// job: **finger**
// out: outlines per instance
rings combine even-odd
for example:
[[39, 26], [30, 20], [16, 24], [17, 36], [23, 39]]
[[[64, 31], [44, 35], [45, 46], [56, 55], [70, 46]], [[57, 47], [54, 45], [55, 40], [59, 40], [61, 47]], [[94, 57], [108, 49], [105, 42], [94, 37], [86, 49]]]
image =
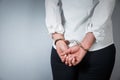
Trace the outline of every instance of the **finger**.
[[79, 58], [75, 57], [75, 61], [73, 65], [75, 66], [80, 63], [81, 60]]
[[66, 62], [68, 66], [69, 64], [69, 60], [70, 54], [68, 54], [67, 58], [66, 56]]
[[68, 63], [69, 61], [69, 66], [72, 66], [72, 61], [73, 57], [70, 55], [69, 54], [69, 58], [68, 61], [69, 59]]
[[65, 60], [65, 64], [68, 65], [68, 55]]
[[72, 65], [75, 65], [75, 57], [74, 57], [71, 62], [72, 62]]
[[65, 62], [65, 60], [67, 56], [66, 53], [63, 57], [62, 55], [61, 61], [64, 62]]
[[67, 54], [67, 53], [65, 51], [60, 54], [62, 56], [68, 55]]
[[61, 55], [62, 56], [70, 54], [71, 50], [70, 52], [70, 49], [68, 49], [64, 51]]
[[65, 62], [65, 60], [67, 56], [67, 53], [66, 55], [64, 51], [63, 53], [58, 53], [59, 56], [62, 62]]

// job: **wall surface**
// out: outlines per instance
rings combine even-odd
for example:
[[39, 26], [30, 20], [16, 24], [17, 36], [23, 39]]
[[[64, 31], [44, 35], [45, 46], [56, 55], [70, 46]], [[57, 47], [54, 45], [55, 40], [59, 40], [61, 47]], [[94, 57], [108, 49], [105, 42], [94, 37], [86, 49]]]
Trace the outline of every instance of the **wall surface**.
[[113, 23], [113, 28], [114, 36], [114, 40], [116, 47], [116, 60], [114, 68], [113, 73], [111, 77], [111, 80], [120, 80], [120, 0], [117, 0], [116, 3], [115, 9], [112, 17]]
[[52, 79], [51, 75], [50, 62], [50, 54], [51, 42], [46, 29], [44, 19], [45, 15], [44, 8], [44, 0], [0, 0], [0, 80], [48, 80]]
[[[45, 25], [45, 15], [44, 0], [0, 0], [0, 80], [52, 80], [52, 77], [50, 65], [50, 51], [52, 43], [52, 42], [49, 36], [48, 35], [47, 29]], [[120, 69], [119, 70], [120, 64], [120, 62], [119, 64], [120, 58], [120, 38], [119, 34], [120, 30], [120, 5], [120, 1], [118, 1], [113, 15], [113, 22], [114, 28], [113, 26], [114, 34], [114, 38], [117, 50], [115, 67], [112, 75], [111, 80], [120, 80], [120, 73], [119, 75]]]

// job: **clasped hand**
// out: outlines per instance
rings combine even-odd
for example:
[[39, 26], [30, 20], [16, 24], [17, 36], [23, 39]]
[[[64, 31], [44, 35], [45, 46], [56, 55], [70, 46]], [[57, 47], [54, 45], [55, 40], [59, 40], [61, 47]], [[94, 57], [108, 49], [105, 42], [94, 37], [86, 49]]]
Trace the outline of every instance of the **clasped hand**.
[[68, 44], [67, 46], [65, 42], [61, 40], [62, 41], [57, 42], [56, 47], [57, 52], [62, 62], [69, 66], [74, 66], [81, 62], [84, 57], [86, 53], [86, 51], [82, 49], [82, 48], [77, 45], [70, 47], [68, 47]]

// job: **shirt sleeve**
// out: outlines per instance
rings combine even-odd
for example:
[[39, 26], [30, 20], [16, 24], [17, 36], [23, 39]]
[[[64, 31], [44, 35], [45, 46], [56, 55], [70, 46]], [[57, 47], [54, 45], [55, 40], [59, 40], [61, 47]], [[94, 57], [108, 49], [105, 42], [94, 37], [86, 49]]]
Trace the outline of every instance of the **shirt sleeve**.
[[64, 33], [64, 29], [62, 23], [61, 14], [61, 10], [59, 2], [61, 0], [45, 0], [46, 16], [46, 25], [49, 33], [52, 34], [50, 33], [55, 33], [55, 32], [63, 34]]
[[108, 19], [111, 19], [111, 16], [114, 8], [115, 2], [115, 0], [99, 0], [98, 4], [95, 6], [92, 17], [91, 18], [89, 25], [87, 27], [86, 33], [89, 32], [93, 32], [94, 35], [96, 39], [96, 43], [97, 42], [104, 40], [105, 34], [105, 30], [104, 32], [105, 25]]

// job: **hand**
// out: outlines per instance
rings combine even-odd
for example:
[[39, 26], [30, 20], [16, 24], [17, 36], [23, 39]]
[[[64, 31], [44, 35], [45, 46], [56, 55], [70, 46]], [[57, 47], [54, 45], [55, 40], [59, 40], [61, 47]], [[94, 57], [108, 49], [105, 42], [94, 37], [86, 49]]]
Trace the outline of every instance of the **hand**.
[[[81, 61], [84, 57], [86, 55], [87, 51], [83, 50], [81, 47], [77, 46], [74, 46], [72, 47], [65, 52], [68, 53], [72, 53], [70, 54], [66, 57], [66, 59], [65, 63], [69, 65], [70, 66], [74, 65], [72, 66], [76, 65], [81, 62]], [[95, 41], [96, 39], [93, 33], [91, 32], [90, 32], [86, 33], [86, 34], [82, 41], [81, 40], [82, 46], [86, 49], [90, 49], [90, 48]]]
[[55, 40], [59, 39], [63, 39], [63, 40], [60, 40], [56, 42], [56, 49], [59, 56], [62, 62], [64, 62], [66, 57], [66, 54], [63, 52], [65, 51], [69, 48], [68, 47], [64, 40], [64, 39], [64, 35], [59, 33], [53, 33], [52, 36], [52, 38]]
[[64, 52], [68, 50], [68, 47], [66, 43], [64, 42], [66, 41], [61, 40], [57, 42], [56, 45], [56, 49], [59, 56], [62, 62], [64, 62], [67, 56], [67, 54], [70, 54], [66, 52], [66, 53]]
[[85, 55], [86, 55], [86, 51], [81, 48], [77, 45], [75, 46], [74, 46], [68, 49], [65, 53], [71, 53], [67, 55], [69, 56], [66, 57], [65, 64], [70, 66], [74, 66], [81, 62]]

